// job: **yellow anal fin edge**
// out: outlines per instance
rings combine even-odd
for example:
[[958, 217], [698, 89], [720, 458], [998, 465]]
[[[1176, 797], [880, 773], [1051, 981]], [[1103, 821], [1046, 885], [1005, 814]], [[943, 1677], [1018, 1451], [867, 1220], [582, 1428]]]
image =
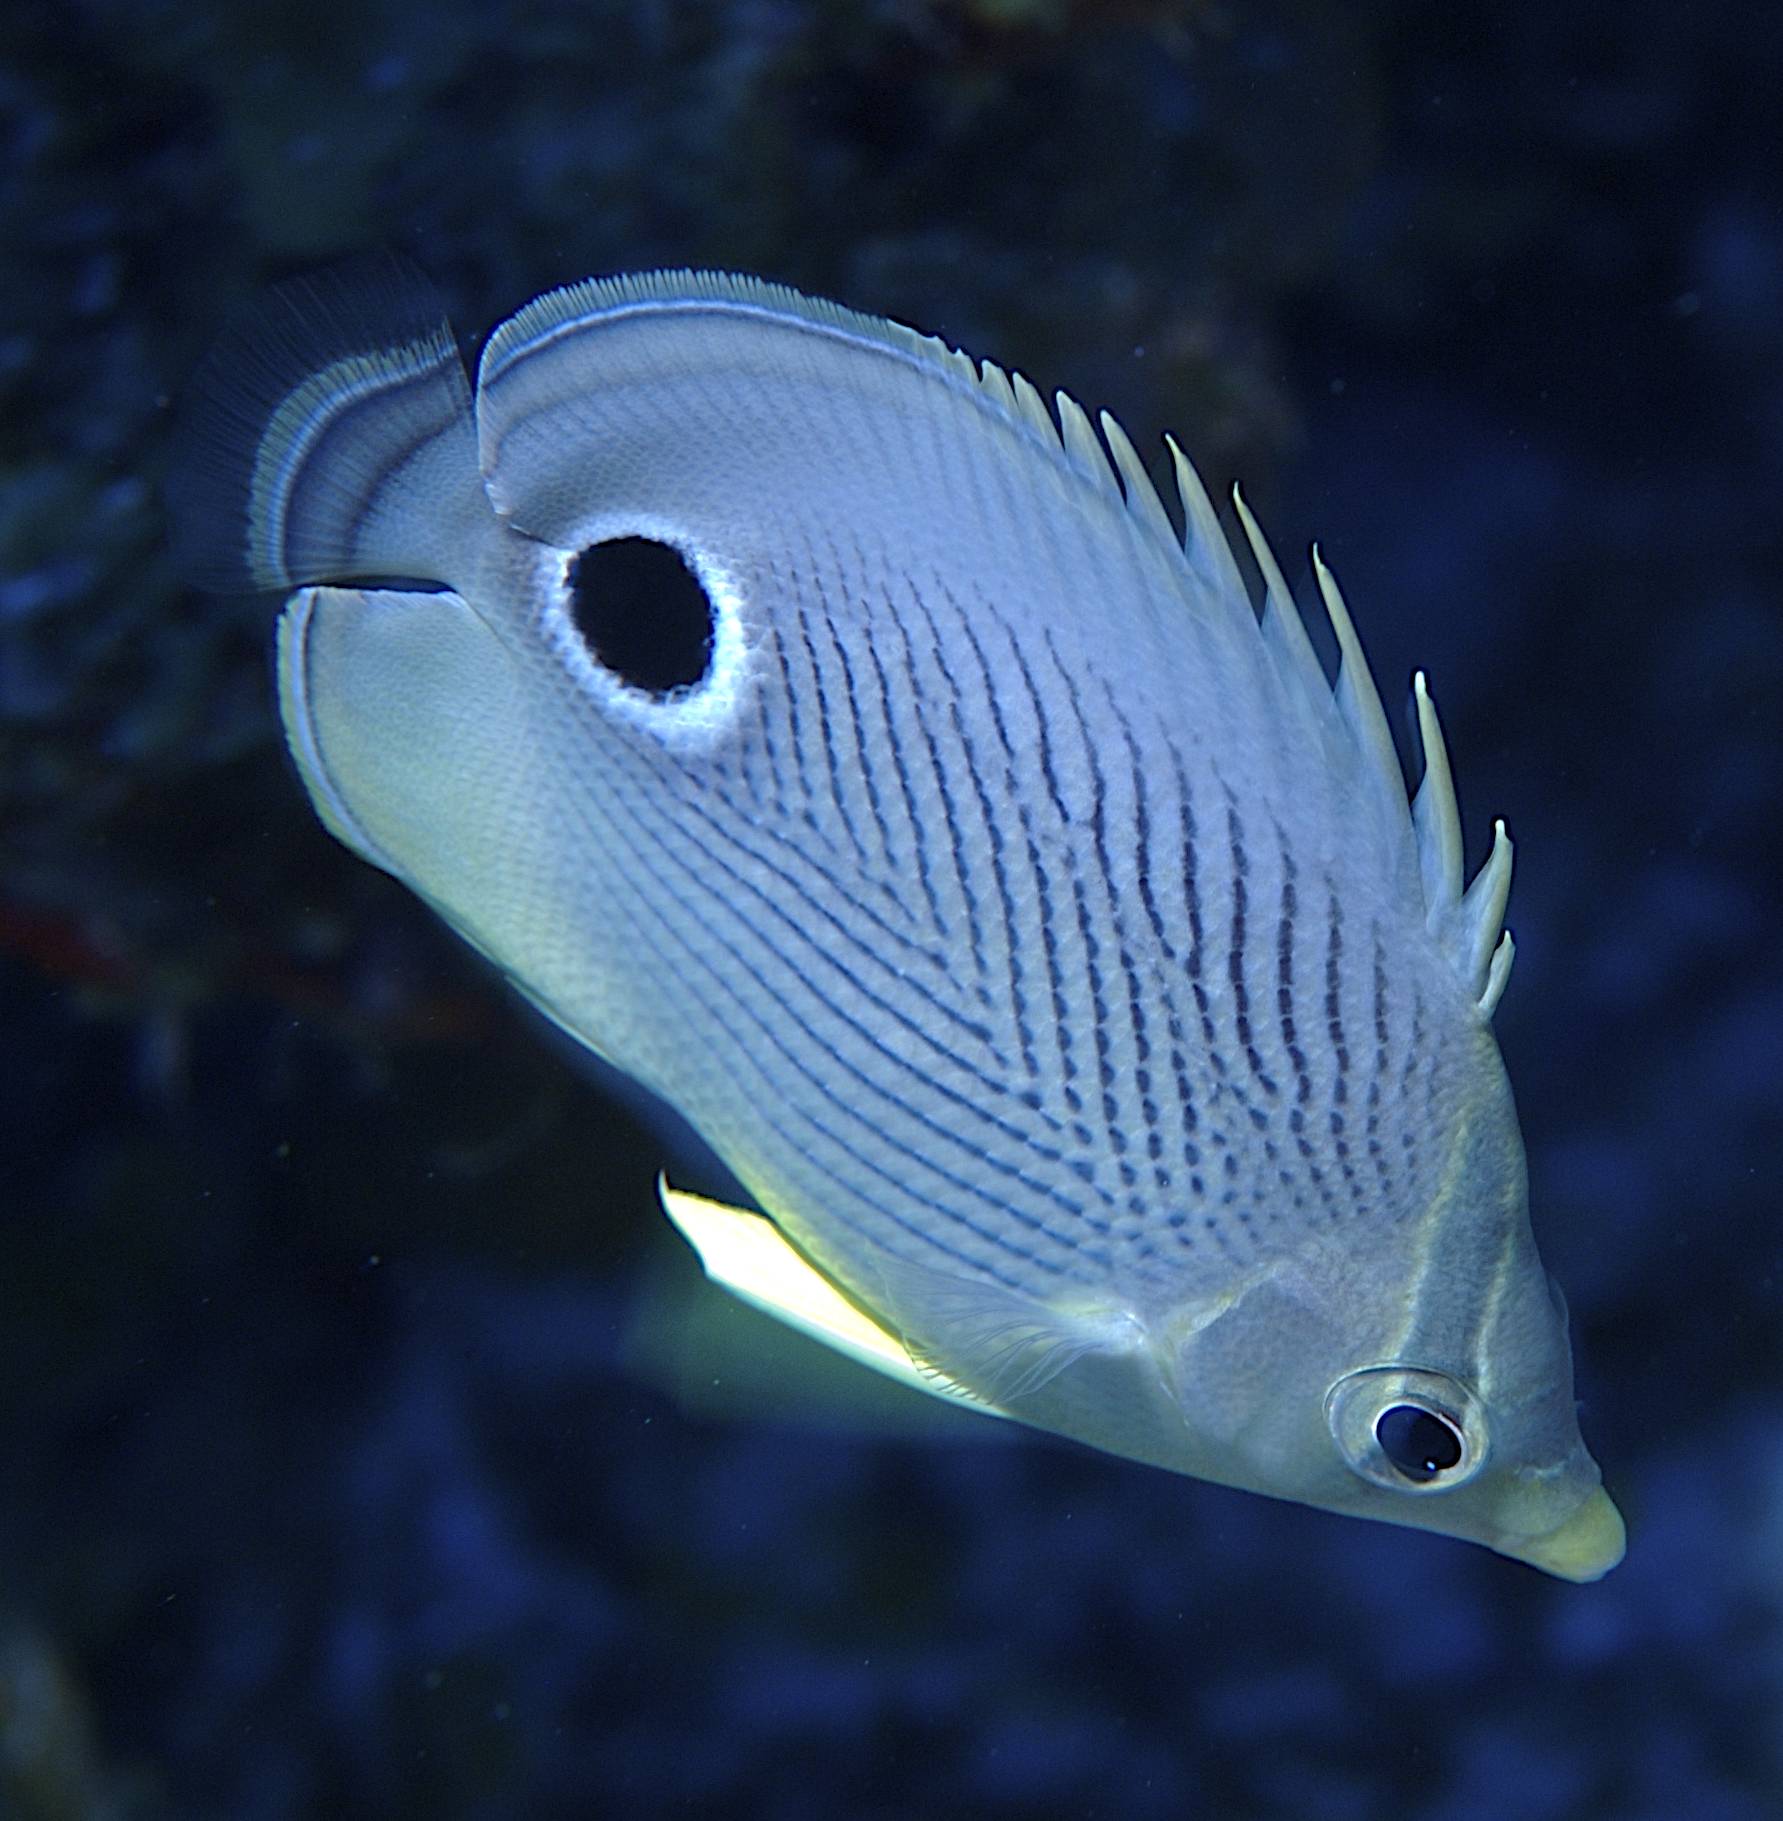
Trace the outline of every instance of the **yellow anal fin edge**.
[[788, 1241], [772, 1221], [762, 1215], [675, 1189], [661, 1176], [657, 1190], [667, 1216], [697, 1254], [708, 1278], [745, 1302], [865, 1366], [911, 1388], [992, 1416], [1007, 1417], [1009, 1412], [912, 1357], [901, 1340], [866, 1313]]

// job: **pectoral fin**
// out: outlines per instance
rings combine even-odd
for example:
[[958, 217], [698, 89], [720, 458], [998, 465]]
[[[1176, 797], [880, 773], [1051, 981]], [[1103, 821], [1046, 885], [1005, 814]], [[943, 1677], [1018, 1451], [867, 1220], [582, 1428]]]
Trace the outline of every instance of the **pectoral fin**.
[[1139, 1355], [1148, 1349], [1147, 1327], [1134, 1311], [1105, 1296], [1066, 1293], [1044, 1301], [977, 1276], [958, 1275], [903, 1259], [877, 1259], [881, 1288], [877, 1299], [903, 1339], [903, 1348], [925, 1374], [956, 1374], [986, 1402], [1001, 1407], [1018, 1406], [1086, 1356]]

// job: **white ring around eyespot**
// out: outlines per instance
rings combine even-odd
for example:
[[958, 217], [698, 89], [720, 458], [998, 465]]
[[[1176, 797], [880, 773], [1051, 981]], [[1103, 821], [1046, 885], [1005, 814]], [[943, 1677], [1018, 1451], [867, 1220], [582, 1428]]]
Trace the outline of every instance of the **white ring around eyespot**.
[[[628, 514], [592, 520], [577, 528], [572, 546], [554, 549], [543, 567], [540, 629], [573, 678], [606, 713], [647, 731], [667, 744], [692, 749], [707, 748], [728, 735], [749, 698], [750, 673], [743, 593], [730, 569], [711, 552], [698, 546], [682, 528], [652, 516]], [[704, 592], [713, 612], [711, 653], [704, 675], [692, 684], [657, 695], [627, 682], [596, 660], [575, 624], [569, 604], [571, 570], [588, 548], [625, 538], [642, 538], [675, 550]]]

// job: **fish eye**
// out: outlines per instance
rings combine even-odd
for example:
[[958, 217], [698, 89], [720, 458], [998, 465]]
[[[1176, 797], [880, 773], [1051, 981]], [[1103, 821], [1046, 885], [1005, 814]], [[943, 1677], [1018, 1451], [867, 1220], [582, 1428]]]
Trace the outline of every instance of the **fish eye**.
[[1460, 1434], [1446, 1418], [1415, 1404], [1396, 1404], [1383, 1411], [1375, 1423], [1375, 1435], [1384, 1455], [1396, 1470], [1413, 1482], [1423, 1483], [1458, 1465], [1464, 1456]]
[[1447, 1490], [1472, 1478], [1484, 1461], [1488, 1443], [1484, 1407], [1466, 1386], [1444, 1374], [1409, 1367], [1376, 1366], [1346, 1375], [1333, 1386], [1326, 1399], [1326, 1418], [1344, 1462], [1362, 1478], [1400, 1492], [1427, 1493]]
[[571, 560], [565, 574], [568, 613], [591, 658], [622, 682], [658, 698], [700, 683], [711, 665], [715, 630], [714, 609], [704, 587], [677, 549], [653, 538], [631, 535], [590, 544]]

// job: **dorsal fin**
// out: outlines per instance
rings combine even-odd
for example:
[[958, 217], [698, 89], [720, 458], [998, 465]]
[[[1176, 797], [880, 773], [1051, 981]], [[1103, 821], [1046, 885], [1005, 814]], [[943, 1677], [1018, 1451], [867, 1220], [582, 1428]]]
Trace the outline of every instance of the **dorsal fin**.
[[396, 577], [438, 583], [452, 581], [458, 530], [490, 516], [477, 471], [470, 396], [457, 345], [434, 288], [418, 270], [395, 255], [375, 255], [276, 285], [226, 331], [193, 377], [168, 488], [176, 554], [195, 583], [225, 591], [285, 589], [321, 581]]
[[[1509, 844], [1502, 837], [1476, 886], [1463, 897], [1458, 816], [1440, 731], [1421, 679], [1417, 687], [1427, 778], [1409, 812], [1405, 780], [1358, 637], [1333, 577], [1315, 552], [1315, 574], [1340, 655], [1336, 681], [1328, 680], [1274, 555], [1242, 496], [1234, 489], [1234, 508], [1263, 580], [1264, 603], [1258, 615], [1206, 491], [1176, 442], [1168, 440], [1185, 522], [1180, 537], [1127, 435], [1109, 414], [1101, 414], [1101, 436], [1076, 400], [1060, 391], [1051, 410], [1023, 374], [974, 360], [932, 336], [767, 282], [709, 272], [672, 271], [587, 281], [539, 298], [495, 331], [481, 359], [477, 407], [482, 460], [496, 504], [521, 528], [547, 538], [565, 532], [564, 482], [555, 444], [541, 442], [510, 477], [503, 464], [504, 439], [567, 382], [547, 376], [553, 361], [579, 334], [614, 320], [653, 313], [703, 312], [796, 325], [908, 362], [1040, 445], [1062, 469], [1122, 508], [1137, 535], [1185, 572], [1183, 596], [1192, 611], [1222, 618], [1257, 641], [1279, 705], [1296, 713], [1325, 762], [1364, 800], [1386, 856], [1408, 855], [1414, 839], [1424, 921], [1483, 1012], [1489, 1013], [1503, 987], [1512, 950], [1498, 930], [1509, 877]], [[1416, 892], [1408, 857], [1404, 884]]]
[[1502, 924], [1512, 878], [1513, 847], [1502, 819], [1495, 821], [1493, 849], [1462, 897], [1459, 920], [1468, 946], [1463, 957], [1465, 978], [1474, 989], [1482, 1013], [1489, 1017], [1503, 993], [1514, 957], [1514, 941]]

